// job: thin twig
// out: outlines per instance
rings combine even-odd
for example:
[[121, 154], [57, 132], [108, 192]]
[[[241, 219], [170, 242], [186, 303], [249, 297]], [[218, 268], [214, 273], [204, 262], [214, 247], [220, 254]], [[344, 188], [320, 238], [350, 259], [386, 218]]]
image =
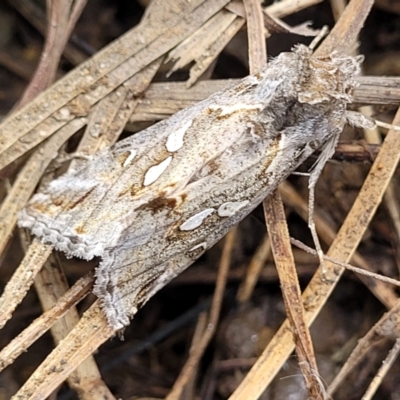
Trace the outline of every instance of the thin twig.
[[231, 261], [232, 252], [234, 245], [238, 227], [236, 227], [230, 231], [226, 237], [220, 263], [218, 276], [214, 293], [213, 301], [206, 328], [203, 332], [202, 336], [195, 346], [193, 345], [188, 359], [185, 364], [171, 391], [166, 398], [166, 400], [179, 400], [187, 384], [193, 376], [194, 373], [203, 354], [215, 332], [218, 321], [222, 303], [223, 296], [227, 280], [228, 273]]

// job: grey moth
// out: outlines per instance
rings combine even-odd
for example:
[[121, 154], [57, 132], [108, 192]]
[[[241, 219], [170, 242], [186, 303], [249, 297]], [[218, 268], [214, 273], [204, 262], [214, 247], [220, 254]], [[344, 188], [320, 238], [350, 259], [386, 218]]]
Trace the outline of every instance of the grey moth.
[[98, 153], [79, 170], [69, 172], [53, 181], [41, 192], [34, 195], [19, 217], [19, 226], [27, 228], [44, 242], [49, 243], [69, 257], [74, 256], [89, 260], [96, 256], [101, 258], [96, 274], [95, 293], [99, 298], [110, 325], [117, 330], [126, 326], [142, 304], [192, 263], [249, 213], [310, 155], [317, 149], [322, 149], [322, 155], [311, 173], [310, 186], [315, 181], [327, 158], [331, 155], [345, 123], [362, 124], [354, 114], [346, 110], [346, 105], [352, 101], [351, 92], [355, 85], [353, 78], [359, 71], [360, 59], [336, 54], [316, 58], [307, 47], [299, 45], [292, 52], [282, 53], [257, 74], [248, 76], [229, 89], [218, 92], [203, 101], [176, 114]]

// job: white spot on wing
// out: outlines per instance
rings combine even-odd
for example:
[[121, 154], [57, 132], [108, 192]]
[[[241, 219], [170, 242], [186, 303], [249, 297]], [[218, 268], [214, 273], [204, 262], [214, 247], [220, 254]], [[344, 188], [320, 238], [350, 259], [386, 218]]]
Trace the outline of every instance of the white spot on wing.
[[137, 153], [135, 150], [129, 150], [130, 154], [129, 155], [126, 159], [123, 164], [123, 167], [125, 167], [131, 163], [131, 162], [135, 157]]
[[217, 105], [208, 107], [212, 110], [221, 110], [220, 116], [224, 116], [227, 115], [232, 114], [239, 111], [246, 110], [253, 111], [251, 110], [259, 111], [262, 109], [262, 105], [260, 104], [249, 105], [238, 103], [233, 105], [227, 106], [223, 106]]
[[147, 186], [151, 184], [157, 180], [167, 168], [170, 164], [172, 160], [172, 156], [169, 156], [161, 162], [160, 163], [149, 168], [144, 177], [143, 186]]
[[169, 135], [166, 142], [166, 149], [170, 152], [174, 152], [180, 149], [183, 145], [183, 139], [186, 132], [192, 124], [192, 121], [189, 121], [183, 126]]
[[188, 219], [180, 226], [180, 230], [184, 231], [188, 231], [193, 230], [200, 226], [207, 217], [212, 214], [215, 210], [214, 208], [210, 208], [202, 211], [194, 215]]
[[241, 209], [248, 205], [250, 201], [246, 200], [245, 201], [237, 202], [227, 202], [221, 205], [218, 209], [218, 215], [221, 217], [228, 217], [232, 216]]
[[198, 249], [198, 248], [202, 248], [204, 251], [207, 247], [207, 243], [205, 242], [201, 242], [190, 249], [189, 252], [191, 252]]

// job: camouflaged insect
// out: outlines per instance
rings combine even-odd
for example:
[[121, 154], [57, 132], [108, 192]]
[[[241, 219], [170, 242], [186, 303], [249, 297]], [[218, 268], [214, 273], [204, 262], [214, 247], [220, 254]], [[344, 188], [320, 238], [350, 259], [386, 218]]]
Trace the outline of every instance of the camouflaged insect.
[[110, 325], [117, 330], [126, 326], [139, 307], [225, 235], [229, 229], [247, 215], [313, 152], [318, 148], [324, 150], [311, 175], [310, 186], [314, 183], [326, 160], [332, 154], [340, 133], [346, 123], [365, 126], [365, 120], [356, 113], [346, 111], [346, 104], [351, 102], [351, 92], [356, 83], [352, 79], [359, 71], [360, 58], [333, 55], [315, 58], [305, 46], [297, 46], [292, 52], [281, 54], [259, 73], [245, 78], [231, 88], [221, 91], [159, 123], [98, 153], [80, 170], [67, 173], [49, 184], [43, 192], [34, 195], [19, 217], [19, 226], [28, 228], [44, 242], [50, 243], [69, 257], [75, 256], [89, 260], [96, 256], [101, 257], [94, 292], [100, 299]]

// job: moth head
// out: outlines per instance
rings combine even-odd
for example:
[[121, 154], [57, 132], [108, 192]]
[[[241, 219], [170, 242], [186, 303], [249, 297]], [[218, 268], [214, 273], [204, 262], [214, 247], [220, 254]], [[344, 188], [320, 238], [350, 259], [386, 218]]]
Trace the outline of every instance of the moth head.
[[325, 102], [329, 102], [336, 99], [348, 103], [352, 101], [352, 92], [356, 84], [354, 77], [360, 73], [360, 65], [363, 60], [362, 56], [355, 57], [349, 56], [341, 56], [338, 52], [334, 52], [326, 56], [313, 56], [310, 51], [304, 52], [304, 46], [297, 46], [294, 51], [298, 56], [302, 67], [299, 71], [301, 77], [298, 84], [298, 101], [302, 103], [315, 104]]

